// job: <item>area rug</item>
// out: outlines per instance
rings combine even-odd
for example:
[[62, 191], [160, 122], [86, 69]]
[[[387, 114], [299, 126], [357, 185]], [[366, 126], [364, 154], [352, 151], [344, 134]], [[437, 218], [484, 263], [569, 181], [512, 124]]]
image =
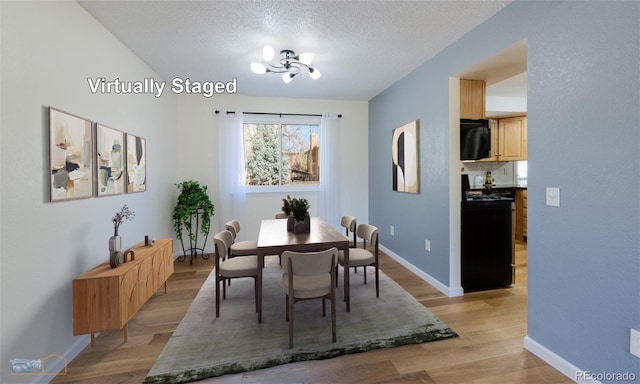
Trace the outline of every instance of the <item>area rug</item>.
[[184, 383], [227, 374], [249, 371], [295, 362], [330, 358], [342, 355], [409, 344], [416, 344], [454, 337], [458, 335], [380, 270], [380, 298], [375, 298], [375, 280], [373, 267], [367, 268], [367, 285], [363, 284], [363, 268], [359, 268], [356, 275], [351, 268], [351, 311], [347, 312], [343, 298], [342, 267], [339, 273], [339, 287], [337, 291], [337, 342], [332, 342], [331, 331], [330, 303], [327, 301], [327, 316], [323, 318], [321, 300], [300, 301], [294, 305], [294, 349], [288, 349], [288, 324], [285, 320], [285, 296], [281, 286], [282, 270], [276, 257], [267, 257], [263, 276], [263, 324], [258, 324], [254, 305], [253, 278], [235, 279], [227, 289], [227, 300], [221, 301], [220, 318], [215, 318], [215, 274], [211, 273], [146, 378], [144, 383]]

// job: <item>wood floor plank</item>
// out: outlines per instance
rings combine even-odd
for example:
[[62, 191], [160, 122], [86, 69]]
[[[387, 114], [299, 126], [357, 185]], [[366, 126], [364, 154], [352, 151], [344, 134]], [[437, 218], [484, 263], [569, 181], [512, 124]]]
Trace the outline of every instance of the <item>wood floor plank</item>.
[[[209, 384], [298, 383], [401, 383], [445, 384], [450, 383], [573, 383], [568, 378], [523, 348], [523, 339], [527, 331], [527, 271], [526, 244], [519, 242], [516, 246], [516, 283], [508, 288], [467, 294], [452, 298], [446, 296], [382, 252], [380, 260], [381, 269], [459, 334], [458, 338], [388, 349], [383, 349], [324, 360], [289, 364], [256, 371], [207, 379], [200, 382]], [[96, 337], [96, 346], [87, 348], [69, 364], [66, 376], [57, 376], [51, 383], [113, 383], [132, 384], [141, 383], [166, 344], [212, 269], [215, 260], [211, 256], [207, 261], [197, 257], [191, 266], [188, 261], [175, 263], [175, 271], [169, 280], [167, 294], [160, 290], [145, 304], [129, 323], [129, 341], [124, 344], [121, 331], [104, 332]]]

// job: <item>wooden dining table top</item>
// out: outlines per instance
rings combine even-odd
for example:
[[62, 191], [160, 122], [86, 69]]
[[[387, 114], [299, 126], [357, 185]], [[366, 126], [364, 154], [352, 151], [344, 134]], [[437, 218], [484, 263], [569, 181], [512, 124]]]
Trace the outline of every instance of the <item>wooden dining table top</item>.
[[297, 234], [287, 231], [287, 219], [270, 219], [262, 220], [257, 244], [258, 248], [283, 247], [294, 246], [298, 247], [313, 248], [317, 246], [327, 247], [327, 245], [335, 246], [339, 247], [349, 240], [324, 220], [318, 217], [310, 217], [310, 223], [311, 229], [310, 233], [303, 233]]

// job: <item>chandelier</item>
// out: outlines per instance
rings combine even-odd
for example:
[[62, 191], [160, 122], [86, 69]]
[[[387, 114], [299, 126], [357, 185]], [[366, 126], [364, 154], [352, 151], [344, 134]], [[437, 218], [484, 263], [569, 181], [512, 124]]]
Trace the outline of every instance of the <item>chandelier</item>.
[[306, 70], [312, 79], [318, 79], [321, 75], [320, 71], [311, 64], [315, 54], [313, 53], [302, 53], [298, 55], [292, 50], [286, 49], [280, 51], [280, 61], [272, 64], [271, 60], [275, 57], [275, 50], [269, 45], [265, 45], [263, 49], [263, 57], [264, 61], [260, 62], [251, 62], [251, 68], [252, 72], [258, 74], [263, 74], [268, 72], [282, 74], [282, 80], [288, 84], [295, 76], [300, 75]]

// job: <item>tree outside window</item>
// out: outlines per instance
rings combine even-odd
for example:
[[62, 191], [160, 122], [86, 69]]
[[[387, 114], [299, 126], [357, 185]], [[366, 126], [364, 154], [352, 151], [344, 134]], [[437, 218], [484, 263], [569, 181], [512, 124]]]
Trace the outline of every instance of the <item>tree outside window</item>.
[[319, 185], [319, 158], [320, 154], [319, 139], [319, 125], [274, 124], [270, 123], [244, 123], [245, 166], [247, 178], [246, 185], [256, 186]]

